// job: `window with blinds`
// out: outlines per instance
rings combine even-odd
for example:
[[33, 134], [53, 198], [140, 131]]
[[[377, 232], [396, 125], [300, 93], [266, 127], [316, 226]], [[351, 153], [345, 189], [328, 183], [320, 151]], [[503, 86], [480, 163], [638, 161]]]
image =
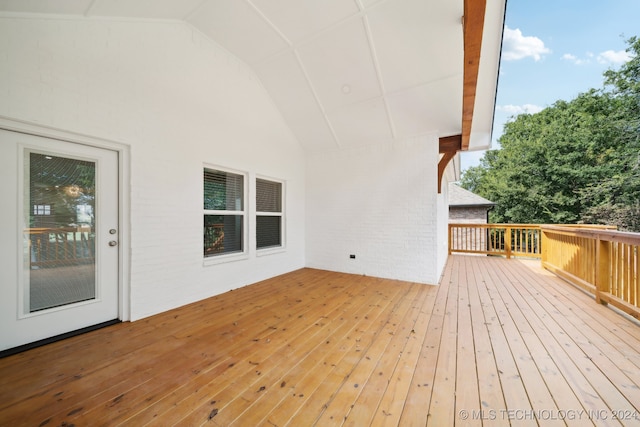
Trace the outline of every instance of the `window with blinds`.
[[228, 254], [245, 252], [244, 242], [245, 224], [245, 214], [244, 175], [225, 171], [205, 168], [203, 176], [204, 186], [204, 241], [203, 248], [205, 257], [211, 257]]
[[256, 245], [257, 249], [261, 249], [279, 247], [283, 247], [283, 205], [282, 201], [283, 193], [283, 183], [262, 179], [256, 179]]

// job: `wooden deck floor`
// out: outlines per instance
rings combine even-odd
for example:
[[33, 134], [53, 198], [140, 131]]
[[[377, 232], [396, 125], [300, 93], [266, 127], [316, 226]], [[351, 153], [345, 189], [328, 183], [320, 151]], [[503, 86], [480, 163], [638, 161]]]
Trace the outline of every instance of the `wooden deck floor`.
[[538, 263], [473, 256], [451, 256], [439, 287], [308, 269], [301, 270], [137, 322], [120, 324], [0, 360], [0, 426], [196, 425], [357, 426], [375, 425], [404, 426], [501, 425], [640, 425], [640, 325], [595, 302], [585, 294], [537, 267]]

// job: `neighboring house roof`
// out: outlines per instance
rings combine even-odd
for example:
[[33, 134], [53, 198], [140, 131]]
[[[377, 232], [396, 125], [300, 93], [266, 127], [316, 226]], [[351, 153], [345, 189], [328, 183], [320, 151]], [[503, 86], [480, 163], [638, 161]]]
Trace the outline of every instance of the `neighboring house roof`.
[[455, 183], [449, 183], [448, 193], [449, 197], [449, 207], [491, 207], [497, 204], [461, 187]]

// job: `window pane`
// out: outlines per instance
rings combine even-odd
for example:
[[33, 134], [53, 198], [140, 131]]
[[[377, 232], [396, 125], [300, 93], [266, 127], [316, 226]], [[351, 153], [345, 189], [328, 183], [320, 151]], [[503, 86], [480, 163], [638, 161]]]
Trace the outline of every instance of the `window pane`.
[[243, 210], [243, 176], [241, 175], [216, 170], [204, 169], [204, 210], [230, 210], [239, 211]]
[[243, 215], [204, 215], [204, 256], [206, 257], [243, 251]]
[[256, 179], [256, 210], [259, 212], [282, 212], [282, 184], [277, 182]]
[[256, 233], [257, 247], [258, 249], [262, 248], [278, 246], [282, 246], [281, 235], [281, 224], [282, 218], [279, 216], [256, 216]]
[[29, 291], [29, 313], [96, 298], [96, 270], [95, 259], [94, 210], [96, 194], [96, 162], [30, 152], [25, 165], [29, 174], [24, 190], [25, 202], [33, 208], [26, 212], [28, 227], [25, 231], [24, 249], [27, 283]]

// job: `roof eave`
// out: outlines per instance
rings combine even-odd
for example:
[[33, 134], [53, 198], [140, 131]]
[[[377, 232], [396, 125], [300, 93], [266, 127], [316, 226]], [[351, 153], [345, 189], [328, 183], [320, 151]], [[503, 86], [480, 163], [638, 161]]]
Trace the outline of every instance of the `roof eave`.
[[490, 149], [498, 80], [506, 4], [506, 0], [464, 0], [464, 61], [462, 127], [461, 151]]

